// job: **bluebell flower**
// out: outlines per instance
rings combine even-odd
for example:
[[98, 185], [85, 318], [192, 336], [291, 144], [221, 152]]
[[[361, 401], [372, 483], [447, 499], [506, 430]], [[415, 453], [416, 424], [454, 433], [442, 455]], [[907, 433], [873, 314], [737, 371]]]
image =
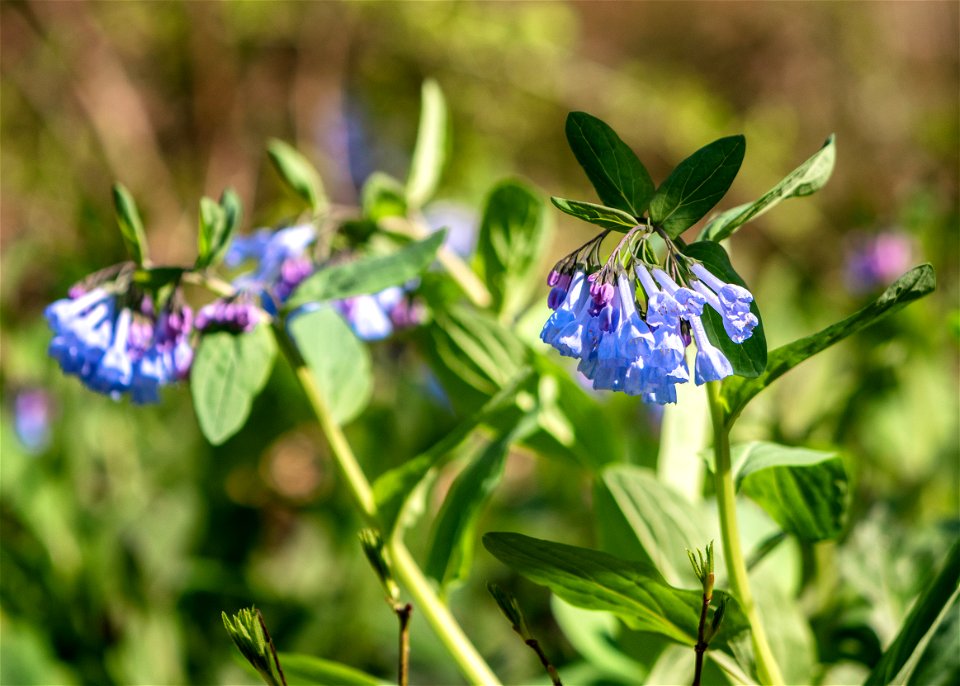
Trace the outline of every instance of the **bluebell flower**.
[[235, 238], [225, 256], [225, 264], [237, 265], [247, 260], [256, 260], [257, 264], [254, 270], [236, 278], [232, 284], [240, 290], [253, 293], [260, 296], [264, 310], [275, 315], [279, 306], [285, 302], [300, 283], [313, 272], [313, 264], [306, 252], [316, 238], [315, 228], [309, 223], [281, 229], [273, 233], [264, 228], [249, 236]]
[[721, 315], [725, 331], [732, 341], [739, 344], [751, 336], [758, 323], [758, 318], [749, 310], [754, 297], [747, 289], [735, 284], [725, 283], [710, 272], [701, 263], [694, 263], [690, 269], [700, 280], [691, 282], [691, 287], [704, 296], [707, 303]]

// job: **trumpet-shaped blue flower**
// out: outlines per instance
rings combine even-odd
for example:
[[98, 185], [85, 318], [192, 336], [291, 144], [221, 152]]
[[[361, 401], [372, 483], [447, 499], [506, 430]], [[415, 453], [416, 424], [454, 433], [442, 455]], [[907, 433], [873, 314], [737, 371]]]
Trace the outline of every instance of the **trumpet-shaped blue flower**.
[[691, 282], [691, 287], [703, 296], [708, 304], [721, 315], [726, 333], [736, 343], [741, 343], [751, 336], [758, 323], [758, 318], [749, 310], [754, 297], [747, 289], [735, 284], [725, 283], [710, 272], [702, 264], [696, 263], [690, 269], [700, 280]]

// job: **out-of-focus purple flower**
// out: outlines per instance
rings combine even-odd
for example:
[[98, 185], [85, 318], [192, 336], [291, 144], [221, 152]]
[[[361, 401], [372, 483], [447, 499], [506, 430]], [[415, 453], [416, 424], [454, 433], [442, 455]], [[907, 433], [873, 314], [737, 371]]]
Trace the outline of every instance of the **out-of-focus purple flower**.
[[437, 201], [427, 206], [423, 213], [428, 226], [435, 231], [443, 228], [447, 229], [445, 244], [448, 248], [461, 257], [468, 257], [475, 252], [479, 219], [477, 213], [467, 206], [459, 203], [447, 201]]
[[238, 265], [245, 261], [253, 260], [257, 262], [255, 269], [236, 278], [234, 284], [239, 290], [256, 294], [261, 298], [263, 308], [271, 314], [276, 314], [279, 307], [288, 299], [295, 288], [313, 272], [313, 264], [307, 253], [308, 248], [317, 239], [313, 225], [305, 224], [281, 229], [275, 232], [264, 228], [248, 236], [235, 238], [224, 259], [227, 265]]
[[43, 389], [35, 388], [21, 391], [17, 395], [14, 402], [14, 421], [16, 434], [26, 450], [33, 454], [38, 454], [44, 451], [50, 443], [51, 433], [52, 399], [49, 393]]
[[855, 293], [866, 293], [886, 286], [905, 272], [914, 261], [915, 247], [911, 237], [893, 229], [873, 235], [858, 235], [851, 240], [846, 251], [845, 279], [848, 289]]
[[391, 287], [374, 294], [354, 296], [334, 303], [334, 305], [351, 327], [355, 334], [363, 340], [370, 341], [381, 340], [391, 335], [395, 330], [420, 324], [423, 318], [422, 308], [411, 300], [406, 289], [399, 287]]
[[244, 296], [232, 299], [219, 299], [201, 308], [197, 315], [195, 322], [195, 328], [200, 331], [221, 330], [236, 332], [251, 332], [264, 318], [264, 313]]

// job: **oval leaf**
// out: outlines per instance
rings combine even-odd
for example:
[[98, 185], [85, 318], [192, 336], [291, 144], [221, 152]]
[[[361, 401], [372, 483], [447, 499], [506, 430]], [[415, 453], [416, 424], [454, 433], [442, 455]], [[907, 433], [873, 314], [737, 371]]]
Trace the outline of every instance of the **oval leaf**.
[[605, 122], [584, 112], [571, 112], [566, 119], [566, 136], [572, 151], [605, 205], [624, 211], [635, 217], [641, 217], [653, 195], [654, 185], [648, 172], [635, 154]]
[[448, 119], [447, 108], [443, 94], [436, 81], [429, 79], [422, 84], [422, 100], [419, 126], [417, 138], [406, 188], [406, 200], [413, 208], [419, 208], [431, 198], [436, 190], [445, 160]]
[[836, 158], [836, 151], [833, 134], [826, 141], [820, 150], [789, 174], [757, 200], [728, 210], [711, 219], [698, 238], [698, 240], [720, 241], [732, 235], [739, 227], [761, 215], [784, 200], [789, 198], [810, 195], [824, 186], [832, 174]]
[[[767, 368], [767, 348], [762, 319], [756, 301], [751, 304], [751, 312], [758, 318], [758, 323], [751, 336], [741, 344], [734, 343], [725, 332], [720, 314], [710, 307], [704, 307], [702, 320], [711, 343], [720, 349], [730, 361], [735, 375], [743, 377], [757, 377]], [[733, 268], [726, 252], [719, 244], [708, 241], [700, 241], [687, 246], [682, 250], [685, 254], [702, 262], [708, 270], [724, 282], [736, 284], [749, 289], [743, 280]]]
[[253, 400], [263, 387], [269, 377], [276, 352], [275, 340], [268, 326], [260, 325], [249, 333], [241, 334], [218, 332], [202, 336], [191, 369], [190, 384], [195, 410], [201, 430], [208, 440], [215, 445], [221, 444], [241, 428], [249, 415]]
[[371, 396], [373, 383], [369, 351], [356, 336], [338, 312], [327, 306], [318, 306], [314, 310], [297, 314], [288, 321], [288, 329], [327, 403], [334, 421], [342, 425], [357, 417], [365, 408]]
[[325, 212], [328, 207], [328, 202], [320, 176], [316, 169], [303, 155], [290, 145], [274, 138], [268, 145], [268, 155], [277, 172], [281, 178], [295, 194], [308, 204], [316, 215]]
[[635, 227], [638, 222], [634, 217], [624, 211], [613, 208], [582, 201], [570, 200], [557, 197], [551, 197], [551, 202], [559, 209], [565, 213], [606, 229], [625, 233]]
[[117, 183], [113, 187], [112, 191], [116, 217], [124, 243], [131, 257], [138, 266], [142, 266], [148, 259], [148, 251], [144, 228], [136, 203], [129, 191], [121, 184]]
[[[514, 533], [488, 533], [483, 538], [484, 546], [502, 562], [532, 581], [547, 587], [561, 598], [578, 607], [613, 612], [633, 629], [661, 634], [675, 641], [692, 646], [697, 642], [697, 630], [702, 602], [702, 592], [676, 589], [666, 584], [655, 568], [637, 561], [629, 561], [594, 550], [537, 539]], [[714, 591], [714, 603], [726, 600], [726, 610], [720, 630], [712, 645], [720, 645], [748, 627], [746, 619], [733, 597], [721, 591]]]
[[437, 252], [445, 237], [445, 231], [438, 231], [423, 240], [411, 243], [391, 254], [364, 258], [327, 267], [318, 271], [300, 284], [284, 308], [291, 311], [307, 303], [319, 302], [378, 292], [392, 286], [400, 285], [417, 276], [432, 263]]
[[744, 136], [737, 135], [720, 139], [705, 146], [680, 163], [658, 189], [650, 202], [649, 212], [651, 221], [662, 228], [673, 239], [708, 213], [726, 193], [738, 172], [744, 156], [746, 144]]
[[841, 458], [835, 453], [786, 446], [765, 442], [753, 442], [732, 447], [732, 454], [736, 485], [739, 491], [756, 502], [787, 532], [807, 541], [817, 541], [835, 538], [841, 532], [847, 504], [848, 478]]

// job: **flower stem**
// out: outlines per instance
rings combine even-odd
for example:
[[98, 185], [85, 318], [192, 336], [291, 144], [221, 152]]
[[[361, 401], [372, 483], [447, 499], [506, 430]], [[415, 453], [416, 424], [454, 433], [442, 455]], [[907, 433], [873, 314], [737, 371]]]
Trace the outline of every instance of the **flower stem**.
[[[394, 575], [412, 596], [415, 604], [458, 665], [463, 675], [471, 685], [494, 685], [500, 682], [467, 637], [447, 606], [442, 602], [403, 542], [397, 537], [392, 537], [386, 548]], [[274, 324], [274, 332], [280, 347], [290, 363], [312, 407], [333, 454], [334, 460], [351, 494], [367, 525], [379, 529], [376, 501], [370, 484], [339, 425], [334, 421], [326, 401], [295, 345], [286, 333], [281, 323]]]
[[763, 683], [779, 686], [784, 683], [780, 669], [774, 657], [750, 589], [746, 564], [741, 544], [735, 508], [735, 490], [733, 480], [728, 429], [725, 425], [723, 407], [721, 403], [719, 382], [711, 382], [706, 385], [712, 419], [715, 462], [714, 476], [723, 550], [731, 591], [739, 602], [750, 624], [758, 678]]

